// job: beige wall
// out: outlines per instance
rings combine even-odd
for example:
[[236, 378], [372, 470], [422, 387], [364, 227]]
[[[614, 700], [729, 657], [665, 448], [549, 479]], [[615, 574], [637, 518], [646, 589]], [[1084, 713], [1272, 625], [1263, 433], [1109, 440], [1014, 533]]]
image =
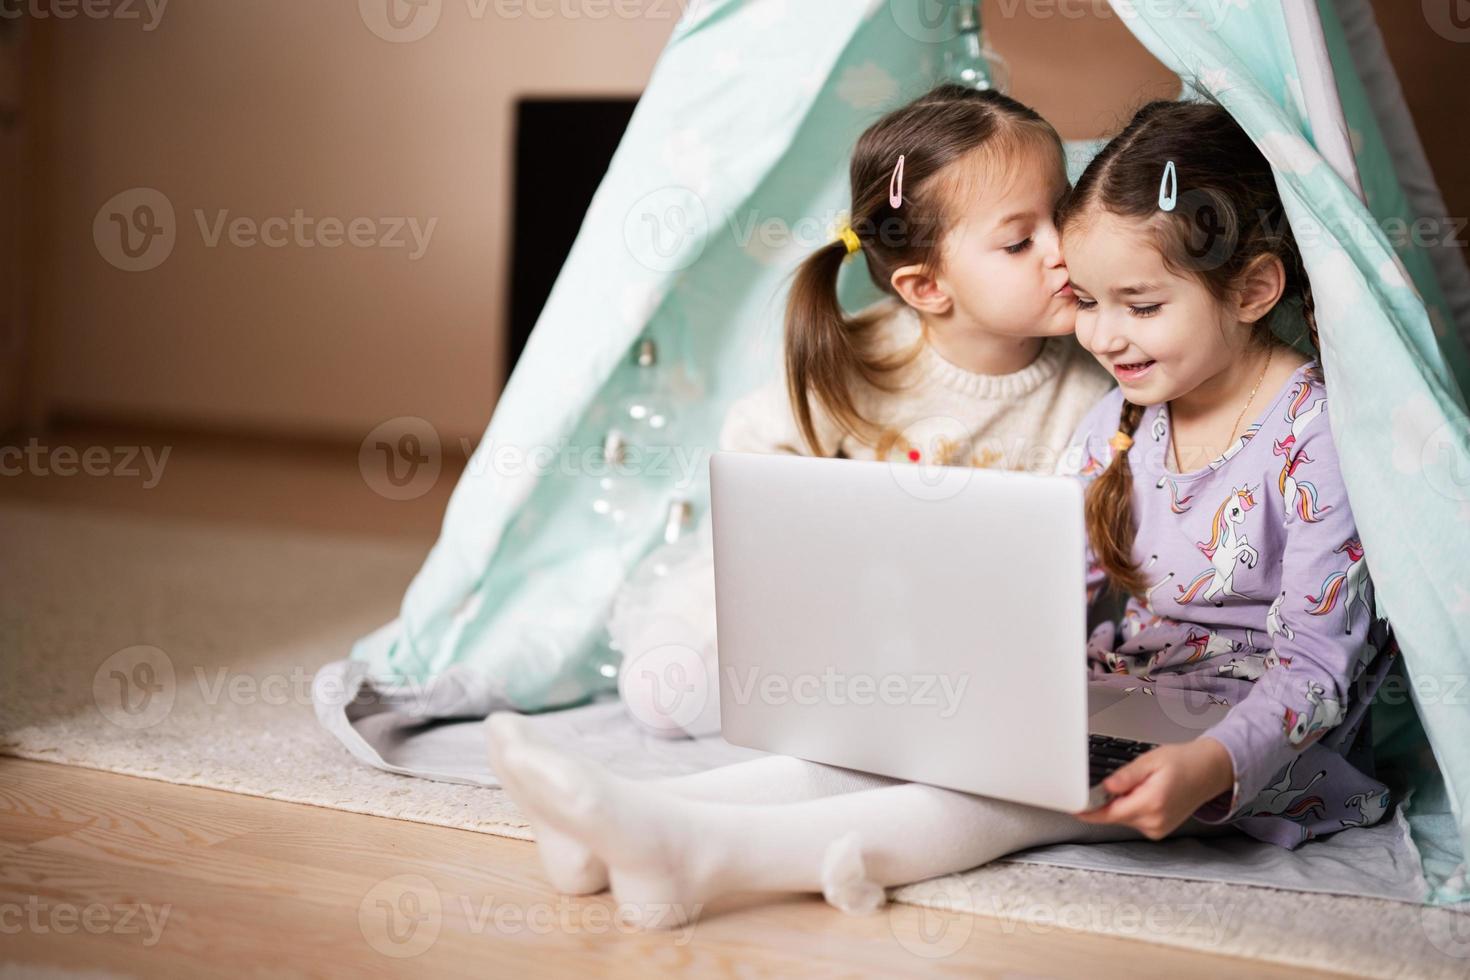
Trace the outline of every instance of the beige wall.
[[[439, 21], [422, 40], [393, 44], [372, 33], [356, 0], [173, 0], [152, 31], [141, 21], [83, 18], [34, 22], [48, 84], [36, 106], [41, 150], [34, 412], [358, 439], [379, 422], [398, 415], [427, 416], [447, 439], [480, 434], [501, 384], [512, 100], [518, 93], [636, 93], [643, 88], [682, 1], [642, 4], [665, 15], [635, 18], [497, 17], [507, 0], [426, 0]], [[1068, 21], [989, 17], [991, 40], [1015, 64], [1014, 92], [1052, 118], [1067, 137], [1104, 135], [1146, 98], [1170, 95], [1177, 85], [1113, 17]], [[1417, 118], [1455, 214], [1470, 206], [1470, 158], [1457, 146], [1470, 85], [1470, 46], [1451, 44], [1430, 32], [1414, 4], [1376, 3]], [[197, 222], [291, 216], [297, 208], [310, 218], [410, 218], [435, 223], [422, 258], [409, 259], [410, 248], [237, 247], [226, 236], [211, 248]], [[103, 212], [102, 233], [94, 239], [94, 219], [113, 195], [138, 186], [160, 192], [174, 211], [176, 240], [163, 262], [148, 271], [122, 272], [106, 258], [126, 263], [110, 213], [130, 217], [142, 198], [124, 199]], [[537, 11], [556, 6], [549, 0], [530, 0]], [[360, 0], [370, 12], [383, 0]]]
[[[174, 0], [151, 32], [135, 21], [83, 19], [37, 21], [52, 83], [41, 105], [48, 169], [43, 201], [38, 326], [41, 339], [38, 400], [45, 411], [358, 438], [379, 421], [402, 414], [427, 416], [448, 438], [481, 433], [501, 384], [512, 99], [520, 93], [638, 93], [674, 25], [675, 3], [657, 4], [668, 16], [628, 20], [496, 17], [498, 0], [442, 0], [439, 23], [421, 40], [391, 44], [370, 31], [353, 0]], [[437, 219], [421, 259], [405, 248], [239, 247], [207, 244], [195, 218], [292, 216], [298, 207], [309, 217]], [[175, 210], [177, 238], [169, 257], [151, 271], [123, 272], [105, 261], [93, 239], [94, 216], [114, 194], [140, 185], [162, 192]]]

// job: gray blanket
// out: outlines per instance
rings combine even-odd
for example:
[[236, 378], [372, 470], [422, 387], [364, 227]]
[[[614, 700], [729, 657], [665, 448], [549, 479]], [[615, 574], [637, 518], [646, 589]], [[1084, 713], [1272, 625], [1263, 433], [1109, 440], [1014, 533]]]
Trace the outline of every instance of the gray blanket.
[[[1427, 890], [1405, 820], [1396, 806], [1390, 818], [1367, 828], [1349, 828], [1291, 851], [1241, 835], [1194, 839], [1051, 845], [1020, 851], [1001, 860], [1117, 873], [1254, 885], [1290, 890], [1369, 897], [1420, 903]], [[500, 783], [489, 767], [483, 721], [425, 722], [381, 704], [367, 708], [351, 702], [366, 680], [359, 663], [340, 661], [323, 668], [318, 677], [349, 696], [317, 705], [318, 718], [360, 761], [388, 771], [435, 780], [498, 787]], [[531, 717], [541, 736], [568, 752], [597, 761], [611, 771], [634, 778], [656, 778], [686, 774], [758, 757], [766, 753], [730, 745], [721, 738], [669, 739], [651, 735], [638, 728], [615, 699]]]

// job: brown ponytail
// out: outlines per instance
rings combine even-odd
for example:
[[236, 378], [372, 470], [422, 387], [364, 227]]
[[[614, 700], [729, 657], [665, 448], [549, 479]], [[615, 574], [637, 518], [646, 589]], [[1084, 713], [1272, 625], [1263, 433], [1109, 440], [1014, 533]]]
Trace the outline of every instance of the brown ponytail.
[[[1133, 595], [1145, 594], [1147, 587], [1142, 575], [1132, 560], [1131, 553], [1136, 531], [1132, 503], [1133, 480], [1127, 451], [1114, 448], [1110, 462], [1106, 469], [1091, 482], [1084, 500], [1084, 512], [1090, 540], [1097, 561], [1107, 572], [1114, 588]], [[1124, 400], [1117, 429], [1130, 437], [1134, 435], [1142, 418], [1143, 407]]]
[[[898, 299], [891, 281], [894, 270], [916, 264], [933, 274], [941, 270], [941, 241], [960, 213], [957, 205], [970, 195], [976, 167], [984, 165], [986, 175], [1017, 165], [1019, 146], [1039, 146], [1064, 174], [1062, 143], [1052, 126], [1033, 110], [996, 91], [944, 84], [881, 118], [859, 136], [849, 168], [851, 190], [850, 225], [861, 244], [861, 258], [875, 287]], [[794, 271], [785, 314], [785, 360], [788, 394], [802, 437], [814, 455], [827, 455], [815, 427], [812, 397], [840, 429], [871, 445], [878, 427], [861, 415], [852, 386], [857, 379], [886, 392], [896, 388], [887, 376], [916, 357], [921, 347], [881, 354], [869, 341], [882, 309], [849, 318], [838, 299], [838, 278], [848, 249], [840, 238], [820, 247]], [[905, 156], [902, 201], [898, 209], [890, 206], [889, 181], [900, 154]], [[963, 158], [976, 166], [952, 167]]]
[[[1256, 323], [1250, 344], [1265, 347], [1281, 342], [1274, 336], [1283, 310], [1297, 305], [1313, 349], [1320, 352], [1312, 289], [1269, 164], [1260, 150], [1223, 107], [1213, 101], [1155, 102], [1141, 108], [1127, 126], [1092, 159], [1058, 213], [1058, 226], [1064, 230], [1084, 213], [1103, 212], [1139, 221], [1151, 231], [1166, 268], [1199, 280], [1217, 300], [1225, 300], [1257, 260], [1270, 255], [1281, 260], [1286, 277], [1282, 303]], [[1089, 485], [1085, 507], [1088, 534], [1096, 557], [1116, 589], [1138, 597], [1146, 594], [1147, 584], [1131, 557], [1136, 532], [1127, 451], [1115, 451], [1107, 470]], [[1169, 162], [1175, 163], [1178, 182], [1176, 207], [1168, 212], [1159, 207], [1160, 178]], [[1143, 409], [1125, 401], [1118, 427], [1131, 437], [1141, 420]]]

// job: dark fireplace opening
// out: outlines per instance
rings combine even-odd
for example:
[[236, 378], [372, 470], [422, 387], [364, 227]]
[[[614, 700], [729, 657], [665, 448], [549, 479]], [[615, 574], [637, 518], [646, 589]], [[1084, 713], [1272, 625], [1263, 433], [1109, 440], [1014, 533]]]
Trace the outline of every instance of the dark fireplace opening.
[[579, 231], [586, 212], [628, 124], [638, 100], [637, 96], [584, 98], [528, 97], [517, 100], [514, 121], [513, 206], [506, 364], [507, 377], [517, 361]]

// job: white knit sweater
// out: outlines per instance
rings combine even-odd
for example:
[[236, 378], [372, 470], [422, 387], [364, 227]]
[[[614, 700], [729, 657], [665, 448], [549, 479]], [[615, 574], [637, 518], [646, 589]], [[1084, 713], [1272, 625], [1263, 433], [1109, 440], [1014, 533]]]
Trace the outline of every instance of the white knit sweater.
[[[862, 416], [882, 428], [870, 446], [842, 430], [812, 397], [813, 419], [823, 453], [847, 458], [921, 462], [943, 465], [990, 467], [1050, 474], [1085, 413], [1113, 386], [1111, 376], [1070, 336], [1046, 338], [1039, 356], [1025, 368], [1007, 375], [981, 375], [952, 364], [926, 342], [913, 361], [889, 377], [899, 388], [890, 394], [858, 378], [853, 381], [853, 400]], [[812, 454], [801, 438], [782, 372], [773, 382], [737, 400], [727, 412], [718, 440], [721, 450]], [[878, 353], [909, 349], [920, 337], [921, 325], [916, 311], [902, 303], [888, 298], [870, 309], [883, 315], [872, 334]]]

